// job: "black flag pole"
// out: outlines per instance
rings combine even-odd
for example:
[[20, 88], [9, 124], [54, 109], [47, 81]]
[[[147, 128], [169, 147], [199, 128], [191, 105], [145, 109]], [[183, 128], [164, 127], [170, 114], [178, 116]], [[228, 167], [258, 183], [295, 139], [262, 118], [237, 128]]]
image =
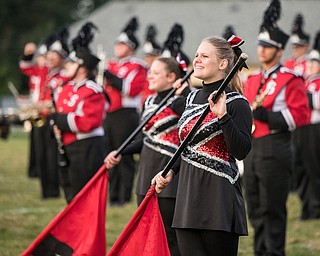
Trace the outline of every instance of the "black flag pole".
[[[199, 118], [193, 127], [180, 145], [178, 149], [164, 168], [162, 174], [163, 177], [165, 177], [186, 146], [187, 144], [191, 139], [194, 135], [198, 128], [209, 112], [210, 110], [210, 106], [208, 103], [208, 105], [200, 116]], [[217, 101], [221, 94], [239, 69], [243, 66], [248, 57], [248, 55], [244, 53], [242, 53], [234, 66], [222, 83], [218, 89], [213, 99], [214, 104]]]
[[[131, 134], [120, 146], [117, 150], [117, 152], [114, 157], [118, 157], [121, 153], [123, 151], [139, 132], [155, 114], [165, 105], [169, 98], [173, 96], [175, 93], [177, 89], [175, 88], [173, 88], [159, 104], [157, 108], [146, 118], [142, 121], [139, 125]], [[180, 84], [182, 85], [184, 83], [189, 79], [194, 70], [192, 69], [183, 77]]]

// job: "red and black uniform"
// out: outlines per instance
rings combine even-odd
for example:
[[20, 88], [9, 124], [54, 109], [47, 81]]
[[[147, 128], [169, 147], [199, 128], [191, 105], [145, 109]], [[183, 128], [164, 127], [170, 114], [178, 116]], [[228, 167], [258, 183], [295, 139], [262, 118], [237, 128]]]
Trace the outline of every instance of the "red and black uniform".
[[[227, 114], [219, 119], [211, 111], [206, 117], [191, 140], [182, 153], [181, 158], [173, 168], [174, 172], [179, 175], [176, 203], [173, 222], [173, 226], [176, 230], [181, 255], [237, 255], [239, 236], [248, 234], [244, 201], [239, 180], [239, 173], [236, 163], [236, 159], [241, 160], [247, 155], [251, 147], [251, 134], [252, 116], [248, 102], [243, 96], [227, 87], [225, 91], [227, 96]], [[178, 123], [180, 140], [184, 140], [208, 104], [207, 100], [210, 94], [219, 88], [223, 80], [210, 84], [204, 84], [202, 89], [191, 92], [186, 100], [186, 107]]]
[[[139, 205], [145, 196], [150, 187], [150, 182], [155, 175], [160, 172], [169, 161], [177, 149], [180, 143], [177, 125], [179, 119], [184, 109], [185, 97], [181, 96], [172, 96], [167, 102], [147, 123], [139, 137], [123, 151], [122, 155], [140, 153], [140, 158], [139, 171], [137, 179], [136, 192]], [[172, 256], [180, 255], [177, 242], [175, 231], [171, 226], [175, 204], [178, 177], [162, 192], [159, 195], [159, 205], [166, 232], [169, 248]], [[160, 102], [164, 99], [171, 90], [167, 90], [150, 96], [145, 100], [141, 119], [142, 121], [146, 118], [158, 107]], [[188, 88], [184, 93], [190, 92]]]
[[[105, 91], [110, 99], [110, 107], [104, 123], [107, 154], [108, 153], [119, 147], [138, 125], [139, 121], [139, 111], [141, 107], [141, 101], [140, 94], [147, 84], [146, 75], [147, 77], [147, 68], [145, 63], [141, 60], [133, 56], [121, 59], [116, 62], [109, 62], [105, 75], [107, 81]], [[109, 170], [110, 179], [109, 190], [110, 202], [116, 204], [123, 204], [130, 201], [134, 176], [135, 163], [132, 154], [124, 157], [119, 165]]]
[[287, 60], [284, 64], [284, 66], [302, 76], [305, 76], [306, 64], [306, 59], [307, 55], [306, 54], [298, 58], [291, 58]]
[[33, 103], [38, 103], [41, 99], [41, 95], [43, 95], [44, 88], [44, 84], [48, 73], [48, 69], [46, 66], [40, 67], [36, 66], [32, 61], [33, 55], [29, 55], [31, 56], [23, 56], [19, 63], [19, 65], [21, 72], [25, 75], [29, 77], [29, 89], [31, 98]]
[[64, 86], [58, 95], [56, 103], [57, 113], [55, 116], [55, 121], [58, 127], [62, 132], [62, 140], [65, 146], [67, 156], [70, 164], [62, 171], [67, 173], [67, 175], [64, 174], [62, 183], [67, 201], [70, 202], [73, 197], [77, 194], [102, 165], [105, 155], [104, 143], [103, 139], [104, 135], [103, 122], [106, 112], [106, 101], [102, 87], [90, 80], [85, 80], [78, 83], [74, 81], [70, 81]]
[[245, 88], [245, 95], [252, 106], [258, 93], [268, 92], [262, 103], [262, 107], [258, 107], [253, 113], [255, 128], [253, 132], [253, 137], [252, 150], [244, 161], [244, 180], [249, 219], [253, 226], [255, 231], [254, 244], [254, 251], [256, 255], [284, 255], [287, 213], [286, 208], [286, 203], [290, 188], [294, 156], [293, 153], [291, 137], [291, 131], [307, 123], [308, 119], [307, 100], [303, 78], [290, 70], [278, 64], [266, 71], [261, 71], [249, 76]]
[[[52, 132], [52, 128], [49, 121], [49, 115], [51, 114], [51, 110], [45, 108], [45, 111], [40, 111], [39, 115], [46, 120], [45, 124], [37, 129], [35, 131], [37, 138], [38, 138], [36, 142], [37, 152], [39, 152], [38, 159], [38, 163], [40, 166], [40, 175], [41, 183], [43, 191], [48, 191], [43, 193], [43, 198], [54, 196], [52, 197], [60, 195], [59, 182], [59, 175], [58, 156], [57, 143], [55, 138]], [[39, 102], [48, 106], [52, 106], [51, 87], [55, 96], [59, 87], [60, 89], [65, 82], [69, 80], [64, 70], [60, 69], [49, 70], [44, 83], [44, 87], [40, 95]]]
[[302, 207], [301, 220], [320, 218], [320, 164], [319, 157], [320, 153], [318, 143], [320, 140], [320, 74], [307, 78], [305, 84], [309, 101], [309, 117], [308, 124], [297, 129], [294, 134], [294, 141], [296, 161], [294, 166], [298, 169], [295, 170], [297, 175], [296, 180], [297, 193], [298, 193], [302, 202]]
[[[19, 63], [19, 68], [23, 74], [29, 77], [29, 91], [31, 99], [33, 104], [37, 104], [40, 100], [40, 96], [43, 94], [45, 80], [48, 73], [48, 69], [46, 66], [40, 67], [36, 66], [32, 61], [34, 55], [23, 55]], [[36, 156], [39, 154], [36, 150], [35, 145], [37, 139], [34, 132], [37, 127], [32, 127], [30, 133], [29, 158], [28, 177], [38, 177], [40, 172], [37, 168], [37, 161], [42, 161]]]

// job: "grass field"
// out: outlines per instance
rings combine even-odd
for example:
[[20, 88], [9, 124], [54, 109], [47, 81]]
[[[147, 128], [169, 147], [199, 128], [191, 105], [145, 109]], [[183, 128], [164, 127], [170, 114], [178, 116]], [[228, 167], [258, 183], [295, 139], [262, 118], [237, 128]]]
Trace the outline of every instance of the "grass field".
[[[12, 132], [8, 141], [0, 141], [0, 251], [0, 256], [15, 256], [21, 254], [47, 225], [57, 213], [61, 211], [66, 205], [63, 198], [58, 199], [40, 200], [40, 185], [37, 179], [31, 179], [27, 177], [28, 147], [28, 134], [22, 132], [15, 128]], [[288, 256], [313, 256], [320, 255], [320, 221], [311, 221], [299, 222], [299, 215], [300, 208], [299, 201], [296, 196], [291, 194], [288, 203], [288, 227], [286, 251]], [[107, 244], [109, 250], [117, 237], [133, 214], [136, 208], [135, 199], [133, 202], [121, 208], [107, 208], [106, 226]], [[240, 239], [239, 255], [246, 256], [253, 255], [252, 250], [252, 245], [253, 233], [251, 227], [249, 237], [244, 237]]]

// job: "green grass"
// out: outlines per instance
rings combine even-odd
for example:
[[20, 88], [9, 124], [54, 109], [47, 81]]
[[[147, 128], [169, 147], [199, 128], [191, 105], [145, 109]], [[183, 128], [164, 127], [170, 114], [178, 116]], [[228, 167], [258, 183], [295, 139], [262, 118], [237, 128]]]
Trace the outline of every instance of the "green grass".
[[[27, 177], [28, 147], [28, 135], [15, 128], [12, 132], [8, 141], [0, 141], [0, 249], [0, 256], [15, 256], [21, 254], [47, 225], [57, 213], [59, 213], [66, 205], [63, 198], [58, 199], [40, 200], [40, 185], [38, 179], [31, 179]], [[288, 226], [286, 252], [288, 256], [313, 256], [320, 255], [320, 221], [310, 221], [300, 222], [299, 219], [300, 206], [299, 201], [293, 193], [289, 198], [288, 205]], [[135, 196], [133, 202], [121, 208], [111, 207], [107, 208], [106, 226], [107, 244], [107, 248], [110, 249], [112, 245], [131, 217], [136, 208]], [[250, 226], [249, 237], [242, 237], [240, 241], [239, 251], [239, 255], [244, 256], [248, 256], [253, 255], [252, 248], [253, 231]]]

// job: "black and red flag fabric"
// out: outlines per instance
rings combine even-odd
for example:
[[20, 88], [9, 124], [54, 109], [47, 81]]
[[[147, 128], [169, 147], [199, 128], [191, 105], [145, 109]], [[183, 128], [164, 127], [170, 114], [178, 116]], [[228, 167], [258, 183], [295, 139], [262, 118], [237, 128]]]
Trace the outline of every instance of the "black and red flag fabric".
[[59, 213], [39, 235], [34, 241], [20, 256], [44, 256], [48, 255], [78, 256], [83, 255], [106, 256], [106, 244], [105, 225], [106, 209], [107, 193], [108, 175], [104, 164], [92, 178], [64, 210]]
[[168, 247], [166, 235], [158, 204], [158, 198], [155, 191], [155, 187], [151, 186], [146, 196], [132, 217], [127, 225], [111, 248], [107, 255], [108, 256], [151, 256], [170, 256], [170, 252]]

